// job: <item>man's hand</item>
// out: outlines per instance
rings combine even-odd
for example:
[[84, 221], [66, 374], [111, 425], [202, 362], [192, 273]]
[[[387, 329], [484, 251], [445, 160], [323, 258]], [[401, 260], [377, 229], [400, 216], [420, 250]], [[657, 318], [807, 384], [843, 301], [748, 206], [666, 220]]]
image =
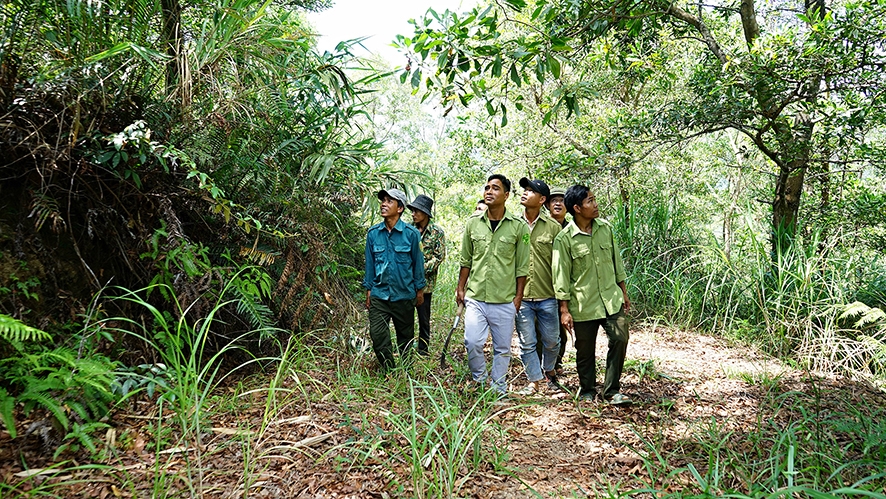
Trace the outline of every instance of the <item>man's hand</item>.
[[522, 301], [522, 297], [515, 297], [513, 301], [516, 311], [517, 312], [519, 313], [521, 307]]
[[626, 284], [624, 281], [617, 283], [617, 284], [621, 289], [623, 293], [624, 311], [626, 314], [630, 310], [631, 304], [628, 295]]
[[462, 288], [457, 288], [456, 291], [456, 295], [455, 297], [457, 306], [458, 305], [462, 305], [464, 302], [465, 294], [465, 290]]
[[416, 293], [416, 298], [415, 302], [416, 306], [420, 306], [423, 304], [424, 300], [424, 293], [423, 288]]
[[570, 332], [571, 335], [574, 329], [574, 324], [572, 315], [568, 311], [564, 313], [561, 311], [560, 324], [564, 327], [566, 331]]
[[370, 292], [368, 289], [366, 293], [365, 309], [368, 310], [369, 310], [370, 306]]

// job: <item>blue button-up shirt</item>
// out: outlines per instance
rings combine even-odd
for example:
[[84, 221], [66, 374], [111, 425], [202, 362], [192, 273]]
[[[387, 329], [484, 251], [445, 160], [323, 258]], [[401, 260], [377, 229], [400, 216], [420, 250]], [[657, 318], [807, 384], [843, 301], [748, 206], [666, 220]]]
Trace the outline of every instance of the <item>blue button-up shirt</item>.
[[384, 300], [397, 301], [415, 299], [417, 292], [426, 286], [424, 271], [424, 259], [420, 244], [421, 236], [419, 231], [414, 227], [399, 220], [390, 232], [383, 222], [373, 226], [368, 230], [365, 252], [365, 275], [362, 287], [370, 291], [371, 296]]

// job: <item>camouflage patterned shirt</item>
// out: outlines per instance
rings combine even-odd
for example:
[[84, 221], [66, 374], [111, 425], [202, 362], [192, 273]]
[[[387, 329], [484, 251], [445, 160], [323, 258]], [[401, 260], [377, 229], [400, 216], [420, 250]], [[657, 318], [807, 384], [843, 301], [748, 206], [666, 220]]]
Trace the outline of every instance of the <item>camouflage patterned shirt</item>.
[[424, 294], [432, 293], [435, 286], [439, 267], [446, 256], [446, 249], [444, 232], [441, 227], [429, 222], [421, 236], [421, 244], [424, 257], [424, 267], [427, 284], [424, 290]]

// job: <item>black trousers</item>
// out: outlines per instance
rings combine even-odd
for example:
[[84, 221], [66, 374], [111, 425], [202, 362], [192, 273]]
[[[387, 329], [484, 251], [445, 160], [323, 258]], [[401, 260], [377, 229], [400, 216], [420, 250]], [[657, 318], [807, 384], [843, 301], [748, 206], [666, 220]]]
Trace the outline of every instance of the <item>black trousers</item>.
[[393, 321], [398, 349], [402, 360], [408, 356], [410, 346], [414, 338], [414, 319], [415, 309], [414, 300], [391, 301], [379, 299], [371, 296], [369, 312], [369, 331], [374, 351], [383, 369], [389, 369], [394, 367], [395, 363], [389, 323]]
[[419, 334], [417, 346], [417, 353], [420, 355], [427, 355], [429, 350], [430, 334], [431, 303], [432, 293], [424, 293], [424, 300], [422, 305], [416, 306], [416, 310], [418, 318], [419, 330]]
[[623, 307], [618, 312], [601, 319], [574, 323], [576, 356], [576, 363], [582, 394], [588, 393], [597, 394], [595, 372], [595, 355], [596, 339], [599, 329], [603, 328], [609, 340], [606, 362], [606, 369], [603, 390], [604, 399], [611, 397], [620, 391], [620, 381], [626, 356], [626, 350], [629, 338], [628, 324]]

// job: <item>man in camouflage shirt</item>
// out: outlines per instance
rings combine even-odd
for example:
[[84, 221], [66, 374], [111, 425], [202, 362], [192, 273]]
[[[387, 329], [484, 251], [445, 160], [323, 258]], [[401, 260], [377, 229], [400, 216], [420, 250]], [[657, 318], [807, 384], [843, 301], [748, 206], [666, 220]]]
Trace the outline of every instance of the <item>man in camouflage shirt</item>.
[[421, 232], [421, 244], [424, 257], [424, 271], [427, 284], [424, 290], [424, 302], [416, 307], [419, 323], [419, 338], [417, 346], [417, 353], [423, 356], [427, 355], [430, 337], [431, 297], [437, 278], [438, 270], [446, 255], [444, 231], [437, 225], [430, 222], [432, 215], [433, 199], [425, 195], [418, 195], [407, 207], [412, 211], [413, 225]]

